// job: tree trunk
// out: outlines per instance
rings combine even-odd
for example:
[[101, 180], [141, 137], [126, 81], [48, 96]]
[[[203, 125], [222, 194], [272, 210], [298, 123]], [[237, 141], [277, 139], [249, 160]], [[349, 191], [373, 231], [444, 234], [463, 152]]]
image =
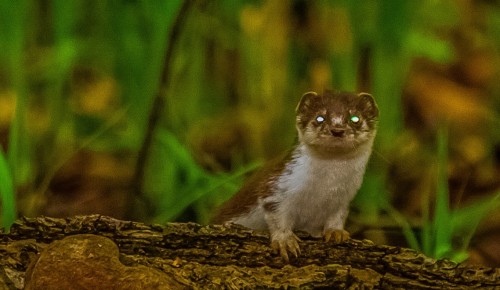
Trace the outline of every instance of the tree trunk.
[[304, 234], [297, 234], [302, 240], [300, 257], [291, 259], [290, 264], [284, 264], [279, 256], [273, 253], [269, 246], [269, 238], [267, 233], [253, 231], [236, 226], [226, 227], [219, 225], [202, 226], [194, 223], [173, 223], [163, 226], [124, 221], [98, 215], [91, 215], [64, 219], [43, 217], [21, 219], [12, 226], [10, 233], [0, 233], [0, 289], [120, 289], [211, 289], [314, 288], [323, 287], [329, 289], [500, 289], [500, 269], [459, 265], [449, 261], [431, 259], [413, 250], [383, 245], [376, 245], [367, 240], [351, 240], [342, 244], [327, 243]]

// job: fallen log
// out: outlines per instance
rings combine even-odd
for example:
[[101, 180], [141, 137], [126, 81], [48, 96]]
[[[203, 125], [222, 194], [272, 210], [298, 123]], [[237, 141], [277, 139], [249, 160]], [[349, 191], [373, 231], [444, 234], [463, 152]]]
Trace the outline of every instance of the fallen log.
[[267, 233], [254, 231], [237, 226], [226, 227], [219, 225], [204, 226], [193, 223], [172, 223], [164, 225], [149, 225], [139, 222], [123, 221], [100, 215], [92, 215], [69, 218], [22, 218], [13, 225], [9, 233], [0, 233], [0, 289], [114, 289], [237, 289], [314, 288], [341, 289], [500, 289], [500, 269], [462, 265], [444, 260], [434, 260], [414, 250], [384, 245], [376, 245], [370, 241], [351, 240], [342, 244], [327, 243], [304, 234], [297, 234], [302, 240], [300, 257], [291, 259], [290, 264], [284, 264], [280, 257], [271, 251]]

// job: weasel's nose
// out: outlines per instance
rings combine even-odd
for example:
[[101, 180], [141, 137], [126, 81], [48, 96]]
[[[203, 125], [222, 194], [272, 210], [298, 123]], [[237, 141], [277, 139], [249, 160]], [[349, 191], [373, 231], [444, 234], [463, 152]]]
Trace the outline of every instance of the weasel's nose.
[[335, 129], [331, 129], [330, 131], [332, 135], [332, 136], [337, 137], [344, 137], [345, 133], [345, 130], [340, 128], [333, 128]]

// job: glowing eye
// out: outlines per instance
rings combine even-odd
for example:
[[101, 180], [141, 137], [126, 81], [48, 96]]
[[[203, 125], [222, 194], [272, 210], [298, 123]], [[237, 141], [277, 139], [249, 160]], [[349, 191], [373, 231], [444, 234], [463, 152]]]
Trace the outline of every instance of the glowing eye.
[[355, 124], [359, 123], [360, 122], [360, 118], [358, 116], [354, 115], [352, 117], [351, 115], [350, 121]]
[[322, 116], [317, 116], [315, 120], [317, 121], [315, 122], [322, 123], [325, 121], [325, 118]]

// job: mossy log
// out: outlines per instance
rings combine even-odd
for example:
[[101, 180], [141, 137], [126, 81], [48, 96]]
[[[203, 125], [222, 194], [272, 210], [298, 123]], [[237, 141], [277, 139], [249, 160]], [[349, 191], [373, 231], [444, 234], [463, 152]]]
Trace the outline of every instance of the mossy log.
[[23, 218], [14, 224], [9, 233], [0, 233], [0, 289], [111, 289], [259, 289], [290, 288], [363, 289], [500, 289], [500, 269], [460, 265], [449, 261], [432, 259], [414, 250], [375, 244], [367, 240], [351, 240], [342, 244], [327, 243], [304, 234], [299, 234], [302, 254], [286, 264], [269, 248], [269, 238], [266, 233], [253, 231], [236, 226], [226, 227], [219, 225], [204, 226], [192, 223], [172, 223], [165, 225], [147, 225], [143, 223], [117, 220], [106, 216], [93, 215], [70, 218]]

